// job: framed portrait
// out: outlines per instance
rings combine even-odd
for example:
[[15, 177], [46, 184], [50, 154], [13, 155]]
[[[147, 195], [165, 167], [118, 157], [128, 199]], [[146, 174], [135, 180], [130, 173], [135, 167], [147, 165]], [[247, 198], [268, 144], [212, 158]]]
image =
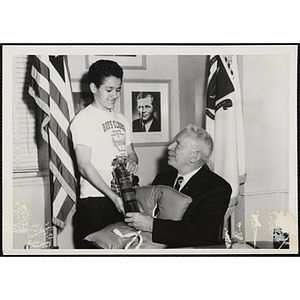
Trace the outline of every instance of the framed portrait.
[[124, 69], [146, 69], [146, 56], [144, 55], [116, 54], [111, 54], [103, 55], [105, 54], [100, 54], [98, 55], [87, 55], [86, 58], [86, 69], [89, 69], [90, 65], [96, 61], [102, 59], [108, 60], [112, 60], [116, 62]]
[[124, 80], [122, 89], [123, 91], [122, 95], [121, 108], [122, 111], [129, 121], [132, 134], [133, 142], [136, 146], [154, 143], [165, 144], [169, 143], [170, 133], [170, 87], [171, 81], [167, 80]]

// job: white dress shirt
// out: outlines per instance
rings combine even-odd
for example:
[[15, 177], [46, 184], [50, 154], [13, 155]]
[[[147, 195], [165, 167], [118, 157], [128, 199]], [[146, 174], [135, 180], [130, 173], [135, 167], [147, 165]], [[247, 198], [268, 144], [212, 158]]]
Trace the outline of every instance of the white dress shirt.
[[178, 173], [178, 174], [175, 180], [173, 187], [174, 188], [176, 184], [178, 177], [183, 177], [183, 180], [180, 186], [179, 191], [181, 191], [181, 190], [194, 174], [196, 174], [201, 168], [201, 167], [185, 175], [182, 175]]

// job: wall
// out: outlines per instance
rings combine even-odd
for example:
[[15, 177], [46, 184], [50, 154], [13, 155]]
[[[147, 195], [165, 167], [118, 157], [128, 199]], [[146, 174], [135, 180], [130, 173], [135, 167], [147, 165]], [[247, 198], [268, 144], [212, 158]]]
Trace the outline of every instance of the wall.
[[180, 92], [179, 96], [180, 100], [179, 106], [180, 112], [180, 129], [183, 129], [187, 124], [192, 123], [200, 126], [205, 128], [205, 113], [204, 109], [205, 105], [205, 90], [207, 78], [207, 65], [208, 55], [181, 55], [178, 56], [179, 72], [179, 88]]
[[253, 240], [253, 233], [250, 215], [258, 210], [260, 214], [259, 221], [261, 225], [258, 229], [258, 235], [257, 240], [273, 240], [269, 232], [269, 226], [268, 211], [277, 210], [281, 210], [285, 211], [289, 210], [289, 150], [290, 144], [288, 132], [289, 132], [289, 108], [290, 99], [293, 99], [290, 90], [290, 75], [291, 69], [289, 55], [247, 55], [243, 56], [242, 88], [243, 96], [246, 151], [247, 179], [244, 188], [244, 196], [239, 205], [238, 210], [240, 214], [236, 216], [236, 222], [240, 220], [244, 217], [245, 240]]
[[[38, 249], [50, 246], [52, 241], [50, 241], [51, 238], [50, 223], [45, 214], [45, 202], [50, 204], [49, 193], [49, 183], [48, 178], [44, 179], [41, 177], [27, 177], [24, 174], [23, 177], [14, 178], [13, 191], [14, 191], [13, 198], [13, 249], [24, 249], [25, 245], [29, 245], [31, 249]], [[50, 239], [46, 238], [47, 235]]]

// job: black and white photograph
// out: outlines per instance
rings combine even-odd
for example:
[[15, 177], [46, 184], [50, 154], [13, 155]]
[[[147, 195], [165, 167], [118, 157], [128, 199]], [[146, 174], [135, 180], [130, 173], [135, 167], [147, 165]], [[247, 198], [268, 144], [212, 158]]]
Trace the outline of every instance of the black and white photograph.
[[160, 92], [132, 92], [132, 114], [133, 118], [132, 125], [132, 132], [161, 132], [160, 117]]
[[166, 145], [170, 140], [170, 92], [171, 80], [157, 80], [153, 79], [149, 80], [126, 80], [125, 78], [123, 86], [123, 100], [122, 105], [124, 114], [129, 120], [131, 127], [132, 137], [134, 144], [144, 146], [152, 144], [156, 146], [161, 145]]
[[297, 45], [290, 44], [224, 45], [121, 45], [7, 45], [3, 46], [3, 152], [3, 255], [62, 255], [179, 256], [293, 255], [299, 253], [298, 245], [297, 110]]

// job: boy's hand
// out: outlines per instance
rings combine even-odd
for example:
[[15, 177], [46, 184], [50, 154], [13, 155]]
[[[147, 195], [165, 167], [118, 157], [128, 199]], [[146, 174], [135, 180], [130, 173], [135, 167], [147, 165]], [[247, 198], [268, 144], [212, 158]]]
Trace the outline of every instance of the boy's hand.
[[133, 161], [131, 160], [127, 160], [126, 166], [126, 170], [131, 174], [135, 174], [136, 173], [138, 169], [138, 165]]
[[111, 180], [111, 190], [118, 195], [120, 195], [120, 190], [119, 186], [114, 178]]
[[117, 195], [115, 195], [115, 196], [111, 198], [111, 199], [120, 213], [124, 214], [123, 215], [125, 214], [124, 205], [122, 199]]

